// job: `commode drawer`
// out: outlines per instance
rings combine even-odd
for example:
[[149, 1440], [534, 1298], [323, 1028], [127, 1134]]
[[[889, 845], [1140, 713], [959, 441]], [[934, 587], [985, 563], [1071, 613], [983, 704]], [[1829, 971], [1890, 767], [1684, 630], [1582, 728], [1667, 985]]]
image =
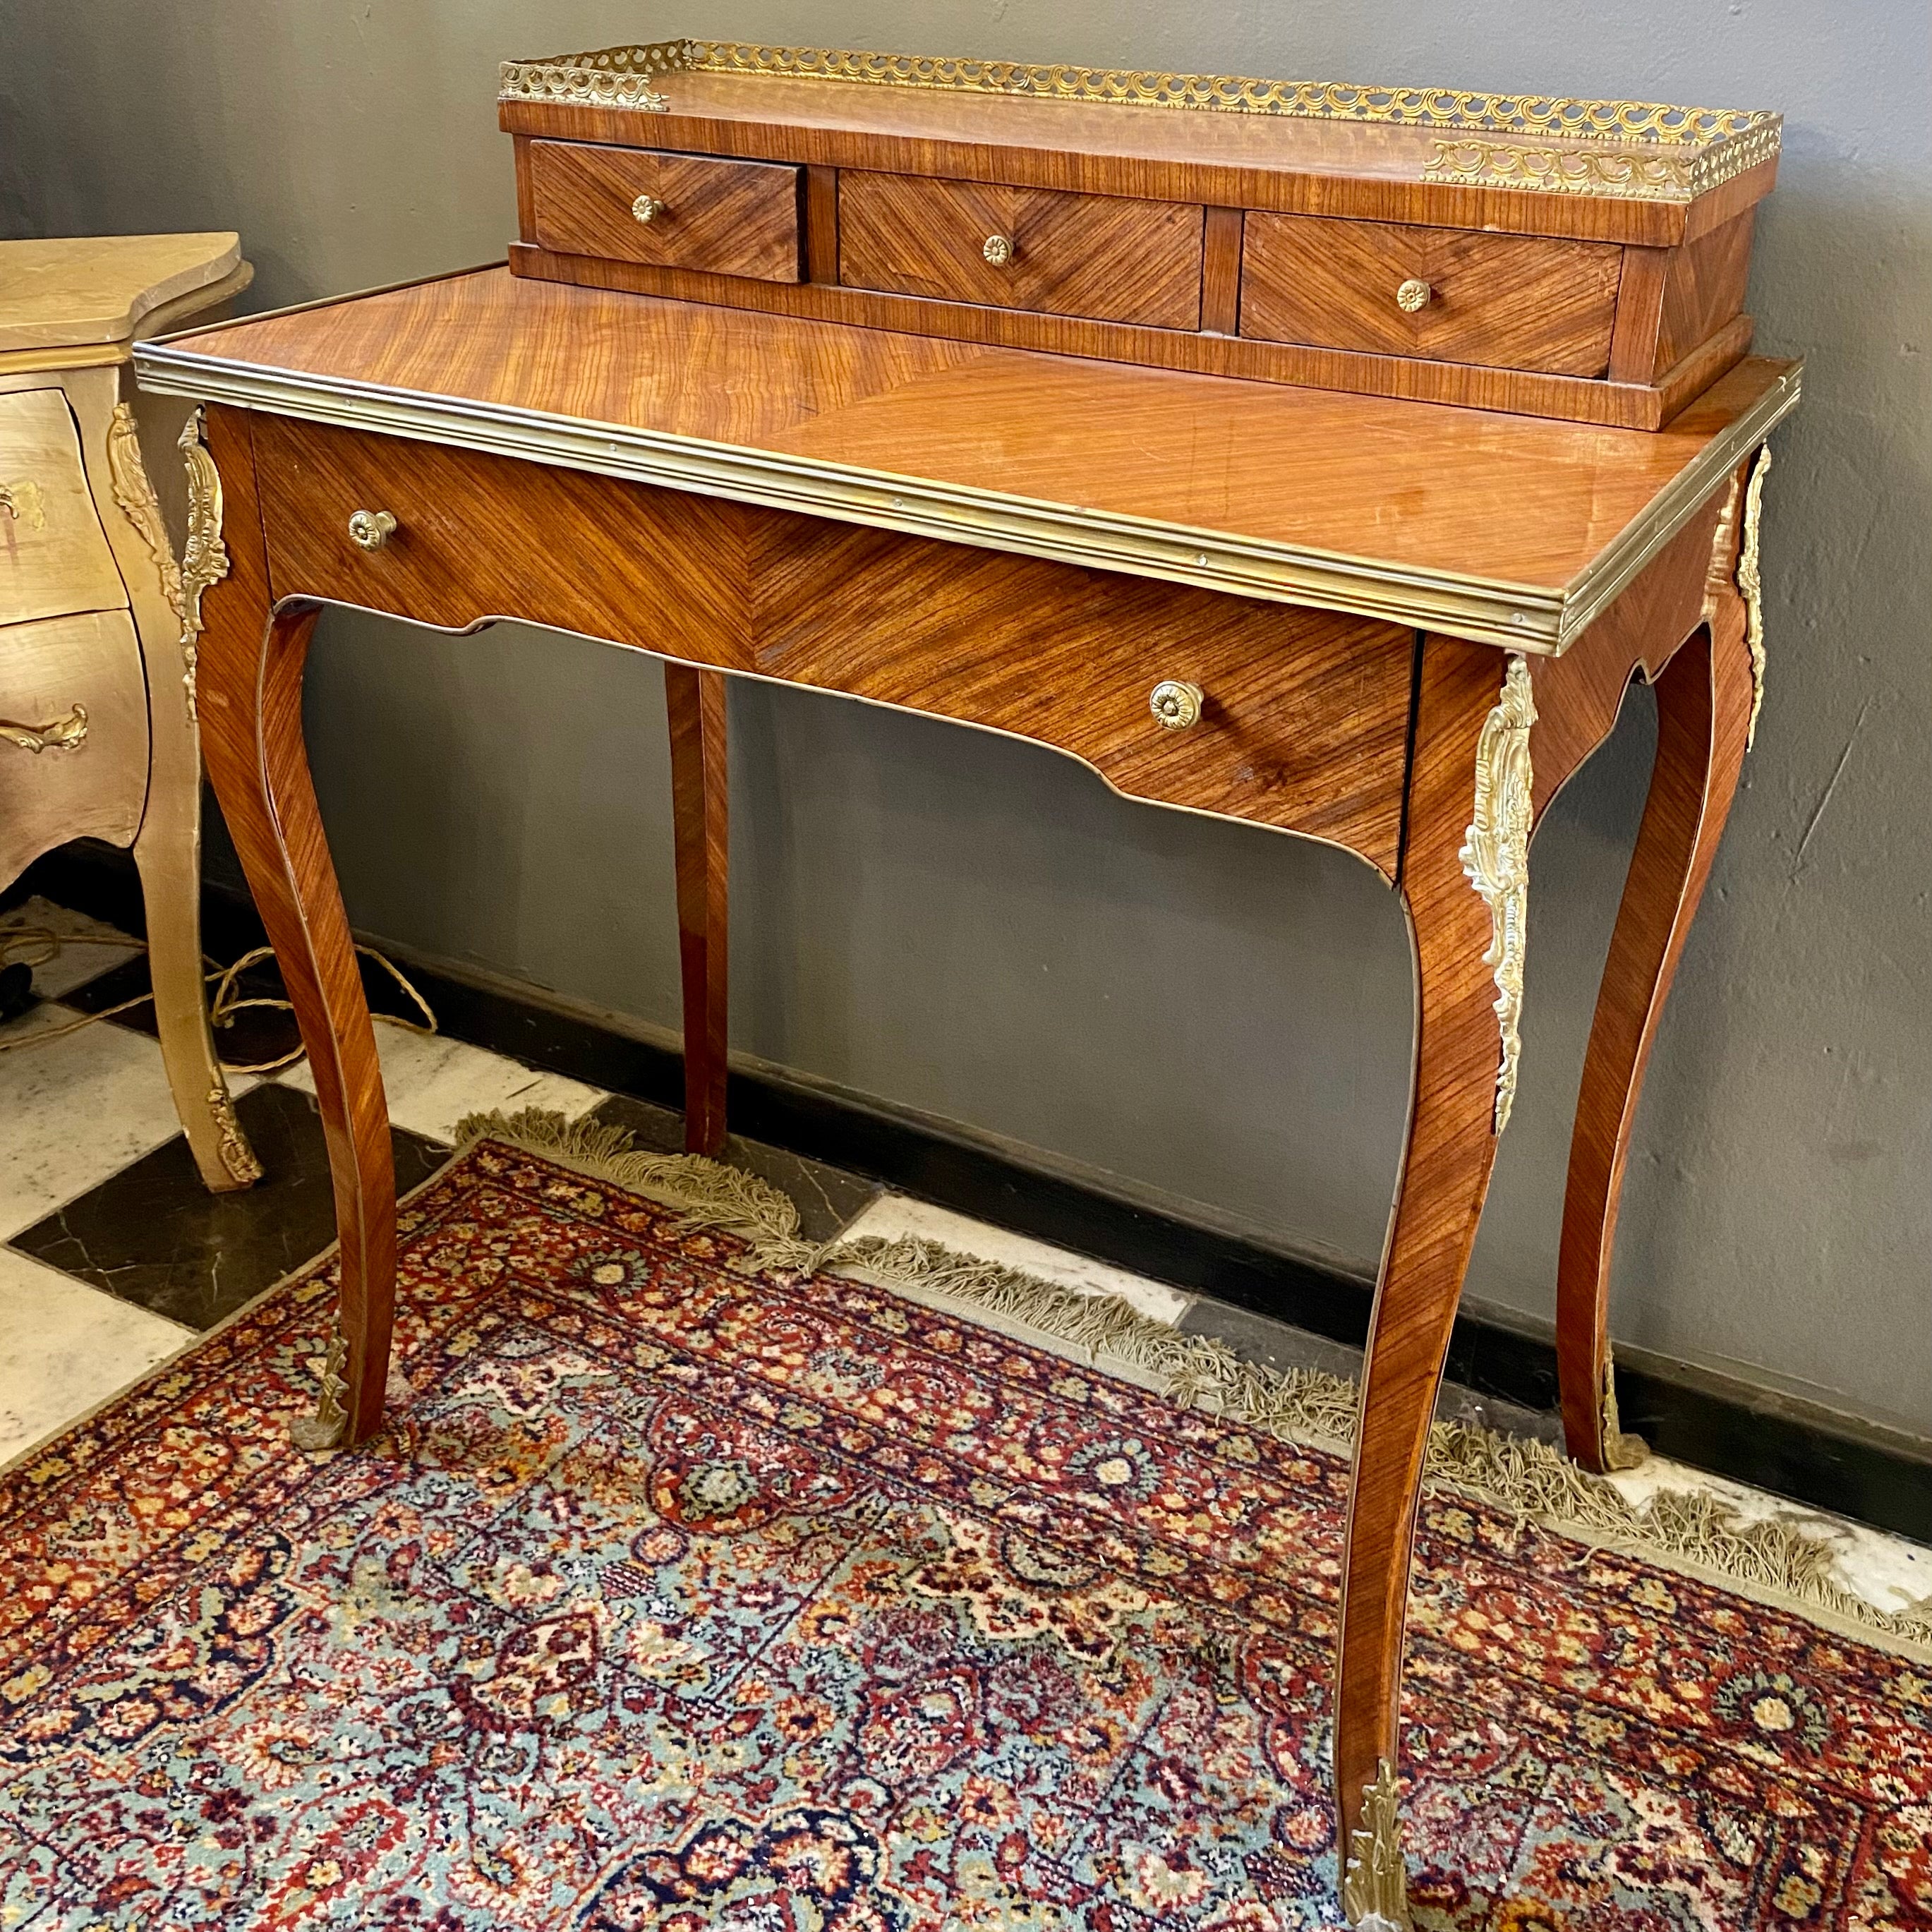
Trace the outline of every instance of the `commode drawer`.
[[844, 170], [838, 182], [839, 280], [846, 286], [965, 303], [1186, 330], [1199, 327], [1204, 210], [1201, 206]]
[[126, 605], [127, 596], [86, 484], [74, 419], [62, 390], [49, 387], [0, 394], [0, 625]]
[[586, 144], [538, 140], [531, 144], [528, 166], [537, 239], [543, 248], [562, 253], [716, 273], [778, 283], [796, 283], [800, 279], [800, 168], [793, 165]]
[[148, 766], [148, 712], [143, 663], [130, 617], [124, 609], [67, 614], [0, 628], [0, 887], [40, 854], [74, 838], [92, 836], [122, 847], [131, 844], [140, 826], [146, 801]]
[[1427, 226], [1251, 212], [1245, 217], [1240, 309], [1240, 334], [1271, 340], [1576, 376], [1598, 377], [1606, 372], [1623, 252], [1617, 245]]

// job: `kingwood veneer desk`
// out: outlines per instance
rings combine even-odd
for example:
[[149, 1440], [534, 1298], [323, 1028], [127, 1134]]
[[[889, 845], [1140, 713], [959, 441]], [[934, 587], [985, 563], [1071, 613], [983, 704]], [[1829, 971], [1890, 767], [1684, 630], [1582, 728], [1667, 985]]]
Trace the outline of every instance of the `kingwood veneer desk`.
[[319, 605], [350, 604], [458, 632], [511, 616], [664, 656], [674, 760], [690, 1144], [715, 1151], [724, 1134], [726, 844], [724, 672], [815, 686], [1040, 740], [1087, 761], [1123, 794], [1316, 837], [1360, 856], [1399, 892], [1411, 922], [1418, 986], [1412, 1114], [1372, 1321], [1348, 1528], [1335, 1735], [1344, 1900], [1352, 1919], [1403, 1918], [1394, 1780], [1408, 1559], [1427, 1430], [1463, 1274], [1516, 1076], [1529, 836], [1556, 792], [1609, 731], [1634, 676], [1655, 684], [1661, 721], [1652, 788], [1616, 932], [1582, 1088], [1561, 1264], [1561, 1349], [1572, 1450], [1598, 1468], [1617, 1454], [1602, 1304], [1624, 1148], [1654, 1024], [1733, 790], [1760, 687], [1755, 523], [1765, 436], [1798, 398], [1796, 364], [1739, 360], [1661, 429], [1594, 426], [1212, 374], [1193, 374], [544, 279], [526, 262], [307, 308], [136, 351], [147, 385], [204, 399], [231, 574], [205, 595], [200, 700], [209, 768], [302, 1022], [328, 1136], [342, 1249], [341, 1320], [308, 1445], [362, 1439], [380, 1423], [394, 1286], [394, 1174], [374, 1038], [304, 756], [299, 686]]

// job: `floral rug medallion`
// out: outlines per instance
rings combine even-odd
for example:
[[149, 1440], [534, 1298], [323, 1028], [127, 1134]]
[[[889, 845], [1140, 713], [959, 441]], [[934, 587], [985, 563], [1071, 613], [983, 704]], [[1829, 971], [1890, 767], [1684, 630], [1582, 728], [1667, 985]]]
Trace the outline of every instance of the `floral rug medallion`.
[[[592, 1932], [934, 1932], [973, 1926], [1250, 1932], [1338, 1924], [1325, 1767], [1346, 1466], [855, 1280], [752, 1271], [740, 1244], [619, 1186], [485, 1141], [405, 1208], [397, 1395], [390, 1431], [365, 1448], [310, 1458], [288, 1445], [287, 1423], [308, 1407], [334, 1288], [328, 1270], [290, 1284], [0, 1480], [0, 1927], [37, 1931], [320, 1927]], [[1808, 1621], [1470, 1502], [1430, 1500], [1416, 1555], [1402, 1770], [1412, 1905], [1419, 1928], [1480, 1932], [1719, 1932], [1932, 1928], [1932, 1671]]]

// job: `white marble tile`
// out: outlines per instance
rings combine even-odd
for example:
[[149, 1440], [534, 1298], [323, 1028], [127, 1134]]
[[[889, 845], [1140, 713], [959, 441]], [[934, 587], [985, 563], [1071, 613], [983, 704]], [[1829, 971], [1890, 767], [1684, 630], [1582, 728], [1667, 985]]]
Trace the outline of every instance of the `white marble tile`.
[[39, 943], [25, 957], [34, 963], [32, 984], [42, 1000], [54, 1000], [136, 955], [142, 949], [130, 937], [110, 925], [36, 896], [0, 916], [0, 943], [30, 929], [53, 933], [59, 948], [53, 956], [40, 961], [39, 955], [48, 949]]
[[187, 1328], [112, 1296], [8, 1249], [0, 1248], [0, 1465], [99, 1404], [195, 1339]]
[[[556, 1111], [574, 1118], [606, 1099], [605, 1090], [526, 1066], [518, 1061], [441, 1035], [426, 1036], [379, 1024], [375, 1030], [390, 1119], [395, 1125], [434, 1140], [451, 1142], [458, 1120], [468, 1114], [496, 1109], [512, 1112], [532, 1108]], [[305, 1061], [280, 1076], [284, 1082], [314, 1093], [313, 1075]]]
[[[180, 1130], [157, 1042], [109, 1022], [88, 1024], [66, 1037], [14, 1048], [12, 1042], [53, 1032], [82, 1017], [70, 1009], [50, 1002], [38, 1006], [0, 1034], [10, 1049], [0, 1054], [0, 1240], [9, 1238], [174, 1136]], [[255, 1083], [244, 1076], [230, 1083], [238, 1096]]]
[[1166, 1285], [946, 1210], [894, 1194], [886, 1194], [862, 1210], [843, 1232], [841, 1241], [869, 1237], [890, 1240], [911, 1236], [934, 1241], [952, 1250], [1016, 1268], [1086, 1295], [1117, 1295], [1151, 1318], [1170, 1326], [1177, 1324], [1193, 1298]]
[[1640, 1508], [1659, 1492], [1706, 1493], [1729, 1504], [1746, 1523], [1778, 1518], [1836, 1546], [1834, 1573], [1839, 1583], [1880, 1610], [1896, 1612], [1932, 1599], [1932, 1548], [1654, 1454], [1634, 1469], [1616, 1473], [1610, 1478], [1628, 1500]]

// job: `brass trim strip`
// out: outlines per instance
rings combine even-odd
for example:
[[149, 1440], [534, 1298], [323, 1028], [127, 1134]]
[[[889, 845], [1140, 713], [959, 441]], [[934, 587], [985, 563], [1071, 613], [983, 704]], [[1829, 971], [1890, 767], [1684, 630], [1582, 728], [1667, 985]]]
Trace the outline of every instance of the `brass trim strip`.
[[[1596, 100], [1024, 64], [882, 52], [679, 40], [503, 62], [499, 98], [663, 112], [674, 104], [653, 83], [682, 72], [726, 73], [1069, 101], [1441, 128], [1461, 134], [1514, 136], [1516, 140], [1438, 140], [1420, 176], [1427, 181], [1648, 200], [1687, 201], [1779, 152], [1783, 117], [1774, 112]], [[1591, 144], [1582, 149], [1552, 149], [1551, 140]]]
[[1798, 398], [1796, 370], [1704, 449], [1570, 587], [1557, 590], [1412, 566], [839, 464], [815, 458], [228, 360], [173, 344], [142, 344], [134, 352], [137, 378], [145, 388], [295, 418], [501, 454], [915, 535], [1156, 578], [1252, 598], [1341, 611], [1539, 655], [1556, 655], [1676, 532], [1709, 493]]
[[[1678, 532], [1728, 474], [1768, 436], [1772, 429], [1796, 407], [1802, 396], [1802, 363], [1796, 364], [1770, 386], [1754, 406], [1732, 422], [1694, 458], [1565, 590], [1556, 656], [1582, 634]], [[1534, 651], [1534, 644], [1519, 646]]]

